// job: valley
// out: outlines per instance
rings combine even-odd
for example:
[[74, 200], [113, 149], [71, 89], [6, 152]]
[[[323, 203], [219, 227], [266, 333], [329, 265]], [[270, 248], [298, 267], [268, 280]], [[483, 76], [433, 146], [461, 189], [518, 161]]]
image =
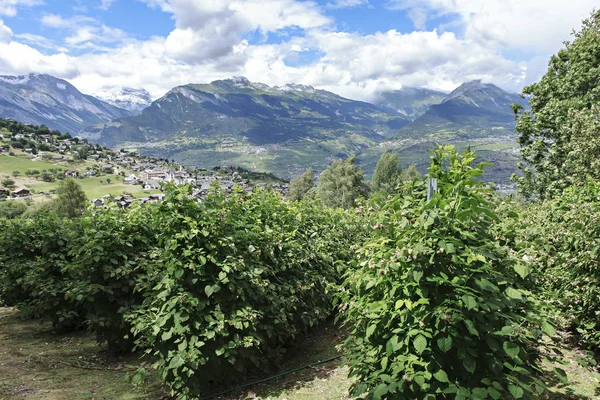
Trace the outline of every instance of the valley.
[[[44, 117], [51, 101], [40, 102], [31, 94], [30, 81], [44, 79], [44, 96], [59, 104], [63, 85], [61, 81], [46, 75], [32, 75], [28, 77], [5, 77], [0, 92], [11, 93], [13, 105], [0, 108], [0, 117], [22, 117], [28, 123], [46, 124], [50, 129], [73, 128], [72, 132], [92, 143], [138, 152], [146, 156], [171, 159], [189, 167], [209, 169], [221, 165], [237, 166], [254, 171], [273, 173], [285, 180], [293, 179], [310, 167], [320, 172], [337, 159], [355, 156], [368, 177], [373, 173], [376, 162], [384, 151], [399, 153], [404, 168], [414, 163], [422, 174], [430, 156], [428, 150], [435, 142], [455, 144], [459, 148], [476, 147], [481, 160], [492, 162], [496, 165], [488, 170], [482, 179], [506, 186], [516, 169], [518, 148], [515, 138], [511, 103], [526, 104], [518, 95], [506, 92], [496, 86], [478, 81], [467, 82], [448, 94], [423, 88], [407, 88], [379, 93], [370, 103], [348, 99], [327, 91], [304, 85], [269, 86], [240, 77], [216, 81], [206, 84], [190, 84], [176, 87], [151, 103], [147, 91], [128, 88], [105, 93], [100, 97], [111, 104], [94, 99], [96, 103], [113, 113], [80, 119], [78, 125], [64, 124], [61, 118], [74, 120], [70, 115], [79, 108], [67, 102], [62, 106], [51, 110], [57, 116], [54, 121]], [[14, 89], [24, 85], [28, 91]], [[83, 101], [91, 97], [79, 94]]]

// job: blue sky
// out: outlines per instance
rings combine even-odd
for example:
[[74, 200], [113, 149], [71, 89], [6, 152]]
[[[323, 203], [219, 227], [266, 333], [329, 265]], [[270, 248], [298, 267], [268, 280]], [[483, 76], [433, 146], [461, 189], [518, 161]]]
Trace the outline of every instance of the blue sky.
[[370, 99], [382, 90], [398, 89], [404, 86], [420, 86], [449, 91], [466, 80], [481, 79], [518, 93], [525, 84], [535, 81], [544, 73], [548, 59], [591, 12], [595, 4], [589, 0], [565, 2], [538, 0], [469, 1], [465, 0], [89, 0], [0, 0], [0, 74], [14, 75], [35, 72], [47, 73], [68, 80], [85, 93], [100, 94], [116, 90], [124, 86], [147, 89], [156, 98], [177, 85], [243, 75], [254, 81], [275, 85], [296, 82], [330, 90], [351, 98]]

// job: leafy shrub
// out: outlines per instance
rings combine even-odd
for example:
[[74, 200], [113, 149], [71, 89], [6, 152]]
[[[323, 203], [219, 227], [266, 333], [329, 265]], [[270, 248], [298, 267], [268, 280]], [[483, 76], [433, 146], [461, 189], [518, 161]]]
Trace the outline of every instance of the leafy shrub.
[[71, 260], [68, 251], [73, 242], [80, 236], [79, 227], [71, 221], [61, 219], [51, 213], [40, 213], [31, 219], [18, 219], [4, 221], [3, 228], [0, 232], [0, 266], [0, 301], [7, 305], [18, 307], [24, 316], [51, 320], [56, 328], [61, 330], [72, 329], [82, 325], [81, 310], [64, 299], [69, 280], [68, 267]]
[[144, 290], [153, 282], [156, 273], [149, 269], [157, 228], [153, 223], [151, 212], [148, 206], [132, 205], [128, 210], [121, 210], [114, 206], [84, 216], [80, 221], [82, 232], [77, 244], [70, 250], [71, 262], [67, 267], [69, 274], [65, 296], [85, 316], [86, 326], [97, 334], [99, 343], [106, 341], [111, 351], [124, 351], [133, 349], [133, 340], [129, 335], [131, 327], [123, 316], [142, 303]]
[[23, 315], [50, 321], [56, 329], [65, 330], [86, 327], [96, 332], [99, 342], [107, 342], [111, 350], [131, 350], [134, 341], [128, 337], [131, 327], [122, 316], [143, 301], [143, 289], [151, 283], [157, 273], [147, 269], [156, 234], [152, 224], [152, 216], [147, 207], [134, 207], [126, 211], [111, 208], [86, 215], [78, 220], [62, 219], [54, 213], [40, 210], [33, 217], [7, 221], [0, 235], [0, 248], [8, 249], [0, 254], [0, 302], [19, 308]]
[[263, 191], [248, 194], [238, 191], [226, 196], [216, 189], [200, 202], [189, 196], [189, 190], [172, 189], [158, 209], [155, 223], [162, 229], [157, 242], [161, 250], [157, 262], [161, 267], [161, 280], [147, 295], [144, 307], [132, 314], [135, 334], [143, 337], [137, 342], [140, 346], [150, 348], [159, 361], [154, 364], [179, 398], [191, 398], [200, 395], [202, 384], [208, 381], [221, 381], [238, 377], [250, 370], [267, 368], [284, 354], [286, 343], [328, 317], [332, 313], [331, 297], [325, 289], [338, 278], [335, 266], [335, 258], [350, 256], [350, 245], [343, 237], [354, 239], [350, 230], [342, 226], [344, 213], [331, 213], [312, 204], [292, 204], [282, 201], [278, 195]]
[[373, 218], [373, 233], [358, 252], [354, 267], [349, 270], [340, 297], [344, 320], [351, 332], [344, 345], [347, 350], [351, 377], [355, 378], [351, 394], [372, 399], [478, 399], [539, 398], [545, 387], [536, 377], [538, 355], [533, 347], [543, 332], [554, 334], [551, 324], [538, 324], [538, 317], [534, 315], [529, 293], [522, 284], [528, 270], [511, 257], [507, 248], [499, 245], [491, 234], [490, 226], [497, 219], [485, 188], [472, 178], [481, 175], [483, 163], [474, 168], [470, 166], [476, 157], [470, 150], [460, 156], [451, 146], [437, 148], [429, 169], [429, 176], [438, 179], [438, 191], [430, 201], [426, 201], [424, 181], [413, 181], [411, 193], [374, 203], [378, 208]]
[[[529, 261], [530, 268], [536, 277], [540, 293], [548, 304], [553, 305], [558, 313], [558, 319], [562, 321], [566, 327], [580, 334], [583, 343], [596, 348], [600, 346], [600, 183], [590, 181], [586, 185], [568, 188], [562, 195], [551, 200], [523, 204], [518, 210], [521, 217], [515, 225], [512, 240], [520, 255]], [[515, 205], [509, 204], [502, 209], [505, 212], [515, 209]]]
[[27, 208], [27, 203], [20, 201], [0, 201], [0, 219], [4, 218], [8, 219], [12, 219], [17, 218], [25, 212]]

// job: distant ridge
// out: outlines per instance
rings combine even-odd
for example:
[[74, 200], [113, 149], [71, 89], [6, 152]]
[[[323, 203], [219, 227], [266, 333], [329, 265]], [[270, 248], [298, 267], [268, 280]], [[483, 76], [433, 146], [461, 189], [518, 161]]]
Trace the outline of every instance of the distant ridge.
[[459, 138], [463, 139], [493, 136], [514, 135], [515, 122], [513, 113], [510, 105], [514, 103], [527, 104], [518, 94], [507, 92], [492, 84], [482, 83], [479, 79], [464, 83], [443, 98], [439, 104], [431, 105], [425, 113], [415, 120], [401, 129], [398, 136], [441, 138]]
[[88, 95], [83, 94], [67, 81], [44, 74], [31, 73], [27, 75], [15, 76], [0, 76], [0, 117], [9, 118], [29, 124], [39, 125], [43, 124], [50, 128], [75, 134], [87, 126], [104, 122], [130, 115], [129, 111], [114, 106]]

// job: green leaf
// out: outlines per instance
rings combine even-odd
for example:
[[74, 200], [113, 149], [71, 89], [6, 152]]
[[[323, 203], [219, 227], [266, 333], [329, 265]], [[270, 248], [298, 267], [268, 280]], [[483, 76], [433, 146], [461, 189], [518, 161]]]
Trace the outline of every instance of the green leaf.
[[519, 355], [520, 351], [520, 347], [516, 344], [506, 341], [503, 344], [503, 348], [505, 352], [508, 356], [512, 358], [516, 358]]
[[207, 296], [208, 297], [209, 297], [213, 294], [215, 290], [213, 286], [209, 285], [208, 284], [205, 288], [205, 292]]
[[566, 372], [562, 369], [555, 367], [553, 370], [555, 374], [559, 379], [562, 383], [567, 384], [568, 382], [568, 378]]
[[398, 337], [399, 336], [395, 335], [387, 341], [386, 348], [386, 353], [390, 356], [397, 350], [398, 344]]
[[489, 386], [487, 389], [488, 394], [492, 399], [497, 400], [501, 398], [501, 393], [493, 387]]
[[466, 370], [471, 373], [471, 374], [475, 372], [476, 366], [476, 362], [473, 358], [469, 357], [468, 357], [463, 360], [463, 365]]
[[366, 338], [369, 338], [374, 332], [376, 328], [376, 324], [373, 324], [369, 326], [366, 331]]
[[434, 378], [440, 382], [447, 383], [445, 382], [449, 382], [448, 377], [445, 371], [440, 369], [434, 375], [433, 373]]
[[509, 286], [506, 290], [506, 295], [511, 298], [514, 299], [522, 300], [522, 294], [520, 291], [510, 287]]
[[464, 320], [465, 324], [470, 334], [477, 336], [479, 336], [479, 334], [472, 320]]
[[511, 394], [515, 399], [519, 399], [523, 396], [524, 392], [522, 388], [518, 386], [510, 384], [509, 383], [508, 389]]
[[427, 347], [427, 339], [422, 335], [418, 335], [413, 341], [413, 345], [418, 354], [422, 354]]
[[522, 279], [524, 279], [530, 274], [530, 270], [528, 266], [523, 264], [516, 264], [514, 267], [515, 272], [517, 272]]
[[449, 335], [448, 337], [444, 337], [437, 339], [437, 344], [439, 348], [442, 352], [446, 352], [450, 350], [452, 347], [452, 339]]
[[175, 355], [171, 360], [167, 368], [168, 369], [174, 369], [178, 368], [183, 365], [184, 365], [184, 361], [179, 355]]
[[555, 329], [550, 323], [546, 322], [544, 322], [541, 328], [543, 332], [547, 334], [548, 336], [552, 337], [556, 335], [556, 331]]
[[472, 296], [468, 295], [463, 295], [462, 298], [463, 303], [464, 303], [468, 310], [470, 310], [477, 307], [478, 304], [476, 299]]
[[373, 393], [373, 398], [376, 399], [381, 399], [384, 395], [388, 393], [388, 385], [384, 383], [382, 383], [378, 385]]
[[413, 270], [412, 273], [414, 281], [418, 283], [421, 279], [423, 275], [423, 272], [420, 270]]

